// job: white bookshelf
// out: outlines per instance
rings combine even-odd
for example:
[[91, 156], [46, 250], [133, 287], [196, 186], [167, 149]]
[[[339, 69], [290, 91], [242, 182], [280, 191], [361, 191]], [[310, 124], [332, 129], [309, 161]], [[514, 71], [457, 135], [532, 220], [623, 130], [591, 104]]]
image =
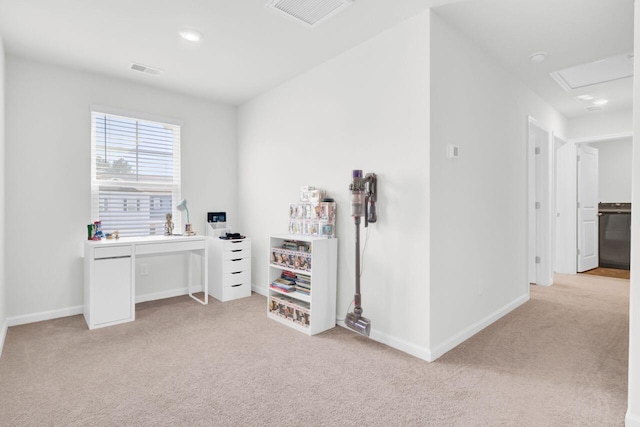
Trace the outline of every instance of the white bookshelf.
[[[284, 292], [268, 287], [267, 314], [269, 318], [308, 335], [314, 335], [335, 327], [336, 309], [337, 246], [337, 239], [329, 239], [298, 235], [274, 235], [270, 236], [269, 255], [270, 260], [271, 248], [281, 248], [284, 241], [289, 240], [307, 243], [310, 249], [311, 267], [309, 271], [292, 268], [274, 264], [270, 262], [268, 268], [269, 285], [286, 270], [296, 274], [303, 274], [311, 277], [311, 293], [307, 295], [297, 292]], [[290, 298], [293, 304], [302, 306], [309, 305], [309, 327], [302, 325], [289, 318], [282, 317], [270, 310], [271, 296], [280, 297], [285, 296]]]

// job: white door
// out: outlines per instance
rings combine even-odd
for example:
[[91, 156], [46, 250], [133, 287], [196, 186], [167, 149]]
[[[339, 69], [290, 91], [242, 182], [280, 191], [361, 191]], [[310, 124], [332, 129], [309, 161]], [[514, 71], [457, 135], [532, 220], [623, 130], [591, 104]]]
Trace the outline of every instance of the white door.
[[577, 200], [577, 157], [576, 144], [562, 140], [561, 138], [555, 137], [556, 147], [556, 177], [555, 181], [556, 201], [555, 235], [556, 243], [555, 266], [554, 272], [565, 274], [577, 274], [577, 234], [577, 216], [576, 212]]
[[578, 212], [577, 216], [578, 232], [578, 253], [577, 258], [578, 272], [583, 272], [598, 267], [599, 258], [598, 251], [598, 150], [589, 146], [583, 145], [578, 147], [578, 160], [577, 164], [578, 176]]
[[553, 152], [551, 144], [550, 132], [542, 127], [536, 120], [530, 117], [528, 129], [529, 161], [529, 202], [529, 243], [528, 258], [529, 282], [534, 284], [547, 286], [553, 284], [553, 243], [552, 234], [553, 228], [552, 217], [553, 213], [552, 184], [552, 172]]

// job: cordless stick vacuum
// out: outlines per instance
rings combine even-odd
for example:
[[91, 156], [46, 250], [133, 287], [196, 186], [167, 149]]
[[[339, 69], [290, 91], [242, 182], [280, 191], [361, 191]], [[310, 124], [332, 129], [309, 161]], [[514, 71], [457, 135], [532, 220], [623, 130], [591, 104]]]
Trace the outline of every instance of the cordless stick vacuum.
[[361, 271], [360, 270], [360, 231], [361, 217], [365, 217], [365, 228], [371, 223], [375, 223], [377, 219], [375, 204], [377, 197], [377, 176], [373, 173], [368, 173], [363, 179], [362, 170], [353, 170], [352, 181], [349, 188], [352, 193], [351, 212], [355, 222], [356, 232], [355, 255], [356, 264], [355, 273], [355, 280], [354, 312], [346, 314], [345, 324], [351, 329], [358, 333], [366, 336], [370, 336], [370, 320], [362, 316], [363, 309], [361, 305], [360, 282]]

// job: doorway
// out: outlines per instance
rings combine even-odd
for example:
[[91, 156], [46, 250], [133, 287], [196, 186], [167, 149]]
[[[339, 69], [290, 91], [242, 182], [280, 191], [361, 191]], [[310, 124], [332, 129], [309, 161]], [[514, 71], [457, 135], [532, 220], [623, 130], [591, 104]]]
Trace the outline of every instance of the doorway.
[[529, 283], [545, 286], [553, 285], [553, 224], [551, 219], [553, 210], [552, 193], [552, 179], [551, 175], [553, 160], [553, 151], [551, 147], [551, 132], [543, 126], [533, 117], [528, 117], [528, 235], [528, 271]]
[[[556, 137], [555, 142], [554, 188], [556, 205], [554, 237], [555, 243], [555, 273], [573, 274], [599, 268], [599, 241], [606, 238], [619, 238], [610, 234], [606, 236], [599, 236], [603, 203], [629, 204], [631, 197], [631, 160], [632, 132], [582, 138], [566, 141]], [[581, 179], [577, 178], [579, 172], [585, 172], [586, 176]], [[611, 272], [608, 277], [618, 277], [617, 272]], [[582, 200], [578, 200], [578, 195], [581, 191], [583, 195]], [[597, 160], [593, 154], [593, 149], [597, 150]], [[590, 163], [591, 172], [588, 171]]]

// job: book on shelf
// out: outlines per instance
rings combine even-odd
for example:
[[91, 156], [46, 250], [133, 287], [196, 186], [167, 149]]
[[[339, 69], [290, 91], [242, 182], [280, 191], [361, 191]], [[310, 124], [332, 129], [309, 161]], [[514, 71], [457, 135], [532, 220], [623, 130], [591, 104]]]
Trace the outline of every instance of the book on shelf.
[[279, 277], [275, 279], [273, 283], [277, 283], [277, 284], [290, 286], [295, 285], [295, 281], [294, 280], [290, 280], [282, 277]]
[[297, 289], [293, 286], [288, 286], [286, 287], [277, 285], [272, 283], [271, 285], [270, 283], [270, 288], [283, 292], [290, 293], [295, 291]]
[[305, 289], [296, 287], [294, 291], [303, 295], [310, 296], [310, 291]]
[[311, 289], [311, 285], [310, 284], [300, 283], [296, 282], [295, 285], [297, 287], [303, 288], [309, 290]]
[[282, 278], [295, 280], [296, 278], [297, 280], [297, 275], [294, 273], [290, 271], [286, 270], [284, 270], [281, 275]]
[[291, 292], [296, 289], [295, 288], [295, 282], [293, 281], [288, 280], [280, 278], [275, 279], [270, 285], [270, 287], [275, 288], [281, 290], [285, 292]]
[[297, 251], [298, 250], [298, 246], [296, 242], [290, 241], [284, 241], [281, 246], [282, 246], [283, 249], [285, 249]]

